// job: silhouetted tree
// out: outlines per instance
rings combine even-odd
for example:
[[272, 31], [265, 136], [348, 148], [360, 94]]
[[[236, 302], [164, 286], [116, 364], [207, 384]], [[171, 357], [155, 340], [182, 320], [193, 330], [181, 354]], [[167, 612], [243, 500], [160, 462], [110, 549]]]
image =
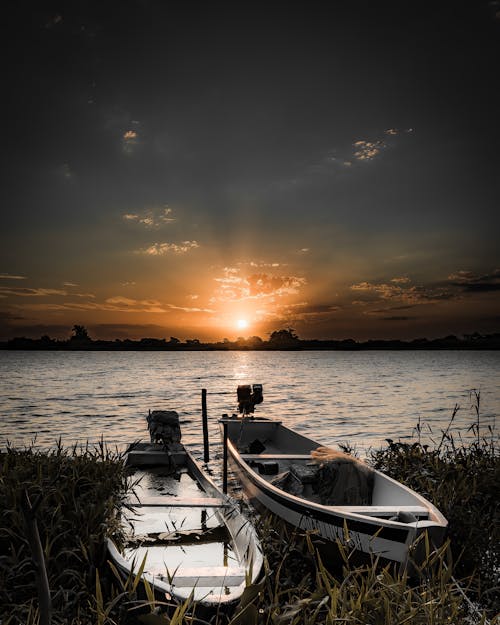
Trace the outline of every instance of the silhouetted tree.
[[71, 338], [72, 341], [87, 342], [91, 341], [91, 339], [85, 326], [81, 325], [77, 325], [75, 324], [72, 329], [73, 335]]
[[277, 330], [271, 333], [269, 341], [272, 345], [281, 346], [288, 346], [296, 344], [299, 342], [299, 338], [294, 329], [292, 328], [285, 329]]
[[247, 339], [248, 346], [256, 347], [260, 346], [264, 343], [263, 342], [262, 338], [258, 336], [252, 336]]
[[180, 342], [180, 340], [178, 338], [174, 337], [171, 336], [169, 342], [171, 344], [179, 344]]

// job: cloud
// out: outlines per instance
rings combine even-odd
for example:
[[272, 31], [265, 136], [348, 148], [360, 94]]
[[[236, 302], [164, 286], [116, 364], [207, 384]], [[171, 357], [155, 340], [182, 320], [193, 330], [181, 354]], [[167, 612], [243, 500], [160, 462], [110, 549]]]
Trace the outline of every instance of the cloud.
[[413, 129], [409, 128], [402, 130], [395, 128], [389, 128], [384, 131], [384, 138], [365, 139], [361, 139], [354, 142], [352, 148], [352, 155], [355, 160], [360, 161], [370, 161], [378, 157], [384, 151], [393, 145], [396, 137], [402, 134], [409, 134], [413, 133]]
[[310, 304], [306, 302], [301, 302], [296, 304], [287, 305], [283, 307], [283, 315], [294, 321], [302, 321], [325, 320], [330, 318], [342, 309], [340, 306], [329, 304]]
[[396, 277], [389, 280], [393, 283], [398, 284], [408, 284], [410, 281], [411, 280], [407, 277]]
[[17, 321], [23, 320], [26, 318], [10, 311], [4, 310], [0, 310], [0, 323], [4, 322]]
[[159, 208], [148, 209], [139, 213], [126, 213], [121, 216], [125, 221], [139, 224], [148, 228], [158, 228], [162, 226], [177, 221], [173, 216], [173, 212], [171, 208], [167, 206]]
[[62, 165], [58, 167], [57, 171], [57, 175], [68, 181], [72, 181], [75, 180], [75, 174], [68, 163], [63, 163]]
[[405, 321], [412, 320], [416, 319], [414, 317], [400, 316], [388, 316], [386, 317], [381, 317], [381, 320], [386, 321]]
[[475, 293], [484, 292], [493, 292], [500, 291], [500, 283], [496, 282], [497, 283], [471, 283], [465, 286], [465, 290], [468, 292], [477, 292]]
[[104, 302], [69, 302], [53, 304], [39, 304], [24, 307], [31, 310], [44, 311], [105, 311], [135, 313], [164, 313], [169, 312], [158, 300], [137, 300], [120, 296], [115, 296], [105, 300]]
[[161, 256], [170, 253], [179, 254], [183, 254], [200, 247], [197, 241], [185, 241], [179, 244], [165, 242], [159, 243], [155, 243], [147, 248], [140, 249], [136, 252], [150, 256]]
[[9, 288], [5, 287], [0, 287], [0, 295], [5, 296], [37, 297], [50, 296], [67, 296], [67, 291], [63, 290], [56, 289], [40, 288], [31, 288], [13, 287]]
[[282, 263], [276, 262], [254, 261], [251, 261], [247, 262], [242, 262], [237, 264], [240, 266], [248, 266], [254, 268], [277, 268], [281, 266], [286, 266]]
[[205, 308], [189, 307], [183, 307], [170, 304], [167, 304], [168, 308], [171, 309], [189, 313], [215, 313], [216, 311], [212, 309]]
[[247, 281], [250, 291], [250, 296], [274, 295], [280, 297], [284, 295], [296, 294], [298, 291], [306, 282], [305, 278], [294, 276], [276, 276], [263, 273], [248, 276]]
[[488, 274], [477, 275], [470, 271], [460, 270], [449, 275], [448, 279], [452, 285], [467, 293], [483, 293], [500, 291], [500, 269], [497, 269]]
[[9, 274], [7, 273], [0, 273], [0, 279], [13, 280], [23, 280], [27, 279], [26, 276]]
[[381, 140], [369, 141], [363, 140], [359, 140], [353, 143], [353, 156], [355, 160], [362, 161], [367, 161], [372, 160], [380, 154], [382, 150], [387, 147], [385, 143]]
[[232, 267], [227, 267], [223, 269], [224, 275], [213, 279], [219, 284], [212, 299], [213, 302], [223, 302], [265, 298], [269, 299], [276, 298], [281, 298], [288, 295], [296, 295], [299, 291], [306, 283], [306, 279], [302, 277], [294, 276], [275, 275], [263, 272], [250, 274], [245, 276], [240, 274], [240, 269]]
[[[105, 300], [104, 306], [110, 306], [115, 310], [119, 310], [123, 312], [152, 312], [156, 313], [167, 312], [160, 302], [156, 300], [138, 300], [121, 296], [115, 296]], [[106, 310], [109, 308], [101, 308]]]
[[125, 154], [129, 156], [133, 154], [140, 143], [139, 136], [137, 131], [132, 129], [127, 129], [122, 135], [122, 149]]
[[419, 306], [419, 304], [408, 304], [404, 305], [396, 306], [392, 306], [371, 310], [366, 312], [367, 315], [376, 315], [385, 314], [392, 311], [409, 310]]
[[77, 287], [78, 285], [77, 283], [69, 282], [62, 282], [63, 286], [70, 287]]
[[432, 285], [428, 286], [416, 285], [410, 285], [410, 279], [395, 278], [387, 282], [376, 283], [362, 282], [351, 285], [350, 289], [359, 295], [363, 293], [367, 295], [369, 300], [391, 300], [400, 301], [406, 304], [417, 304], [430, 303], [452, 299], [457, 296], [449, 288]]

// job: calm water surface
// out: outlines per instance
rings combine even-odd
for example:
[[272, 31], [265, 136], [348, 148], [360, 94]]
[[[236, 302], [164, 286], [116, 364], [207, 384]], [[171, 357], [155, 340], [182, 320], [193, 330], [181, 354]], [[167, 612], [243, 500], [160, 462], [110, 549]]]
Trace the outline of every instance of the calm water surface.
[[53, 446], [59, 436], [65, 444], [103, 439], [109, 444], [121, 448], [130, 441], [147, 437], [145, 415], [149, 409], [175, 409], [180, 413], [183, 430], [183, 441], [198, 455], [202, 453], [200, 389], [208, 389], [209, 426], [214, 457], [221, 456], [217, 420], [223, 412], [235, 412], [237, 384], [258, 382], [264, 384], [264, 403], [256, 408], [259, 415], [282, 419], [286, 424], [327, 445], [349, 442], [362, 452], [383, 444], [385, 438], [408, 440], [420, 417], [425, 439], [439, 439], [451, 416], [455, 404], [461, 405], [454, 424], [463, 431], [475, 420], [470, 396], [471, 388], [480, 390], [482, 423], [486, 431], [500, 411], [500, 352], [420, 352], [133, 352], [44, 352], [0, 351], [0, 447], [8, 441], [17, 446], [31, 443], [34, 436], [39, 446]]

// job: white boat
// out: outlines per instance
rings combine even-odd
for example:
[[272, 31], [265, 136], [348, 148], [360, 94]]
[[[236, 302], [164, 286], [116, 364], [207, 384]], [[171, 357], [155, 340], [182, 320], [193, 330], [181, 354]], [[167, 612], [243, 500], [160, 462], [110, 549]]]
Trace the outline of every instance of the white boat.
[[[446, 532], [447, 520], [435, 506], [421, 495], [397, 481], [342, 452], [332, 452], [318, 443], [284, 426], [282, 422], [253, 416], [253, 403], [247, 400], [239, 404], [244, 416], [223, 416], [221, 423], [226, 433], [228, 459], [252, 504], [258, 509], [270, 511], [293, 526], [305, 530], [310, 530], [320, 538], [325, 554], [334, 556], [339, 551], [335, 548], [338, 540], [362, 560], [378, 558], [380, 563], [395, 562], [401, 571], [411, 562], [423, 562], [426, 549], [422, 534], [427, 532], [431, 549], [442, 545]], [[262, 386], [253, 385], [259, 389], [257, 395], [262, 402]]]
[[247, 585], [255, 583], [261, 572], [263, 558], [259, 540], [253, 526], [240, 511], [238, 505], [220, 491], [189, 452], [180, 442], [180, 428], [171, 425], [179, 420], [176, 412], [170, 411], [155, 411], [149, 415], [151, 438], [154, 442], [158, 435], [151, 428], [151, 417], [158, 417], [171, 422], [166, 428], [175, 434], [160, 442], [138, 443], [131, 446], [126, 455], [126, 464], [134, 469], [133, 479], [140, 481], [128, 503], [133, 508], [123, 507], [122, 520], [128, 531], [127, 543], [120, 550], [112, 540], [108, 539], [108, 551], [112, 562], [125, 577], [132, 571], [137, 572], [142, 562], [146, 558], [142, 576], [151, 585], [156, 595], [170, 601], [180, 602], [191, 596], [200, 605], [214, 607], [231, 604], [239, 600]]

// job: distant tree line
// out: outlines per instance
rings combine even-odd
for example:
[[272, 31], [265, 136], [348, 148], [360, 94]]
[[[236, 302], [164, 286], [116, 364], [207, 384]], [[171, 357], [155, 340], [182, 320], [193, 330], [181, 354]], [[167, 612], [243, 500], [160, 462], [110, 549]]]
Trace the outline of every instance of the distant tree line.
[[459, 337], [452, 335], [436, 339], [418, 338], [410, 341], [394, 340], [370, 340], [363, 342], [358, 342], [352, 339], [329, 339], [325, 340], [315, 339], [300, 339], [293, 328], [286, 328], [273, 331], [266, 341], [259, 336], [239, 337], [233, 342], [226, 338], [218, 342], [202, 342], [197, 338], [187, 339], [183, 342], [175, 337], [158, 339], [154, 338], [102, 340], [93, 340], [84, 325], [73, 325], [72, 334], [68, 339], [58, 340], [45, 335], [37, 339], [22, 337], [16, 337], [0, 344], [0, 349], [37, 350], [104, 350], [143, 351], [166, 350], [172, 351], [235, 350], [394, 350], [467, 349], [500, 349], [500, 333], [483, 335], [477, 332]]

